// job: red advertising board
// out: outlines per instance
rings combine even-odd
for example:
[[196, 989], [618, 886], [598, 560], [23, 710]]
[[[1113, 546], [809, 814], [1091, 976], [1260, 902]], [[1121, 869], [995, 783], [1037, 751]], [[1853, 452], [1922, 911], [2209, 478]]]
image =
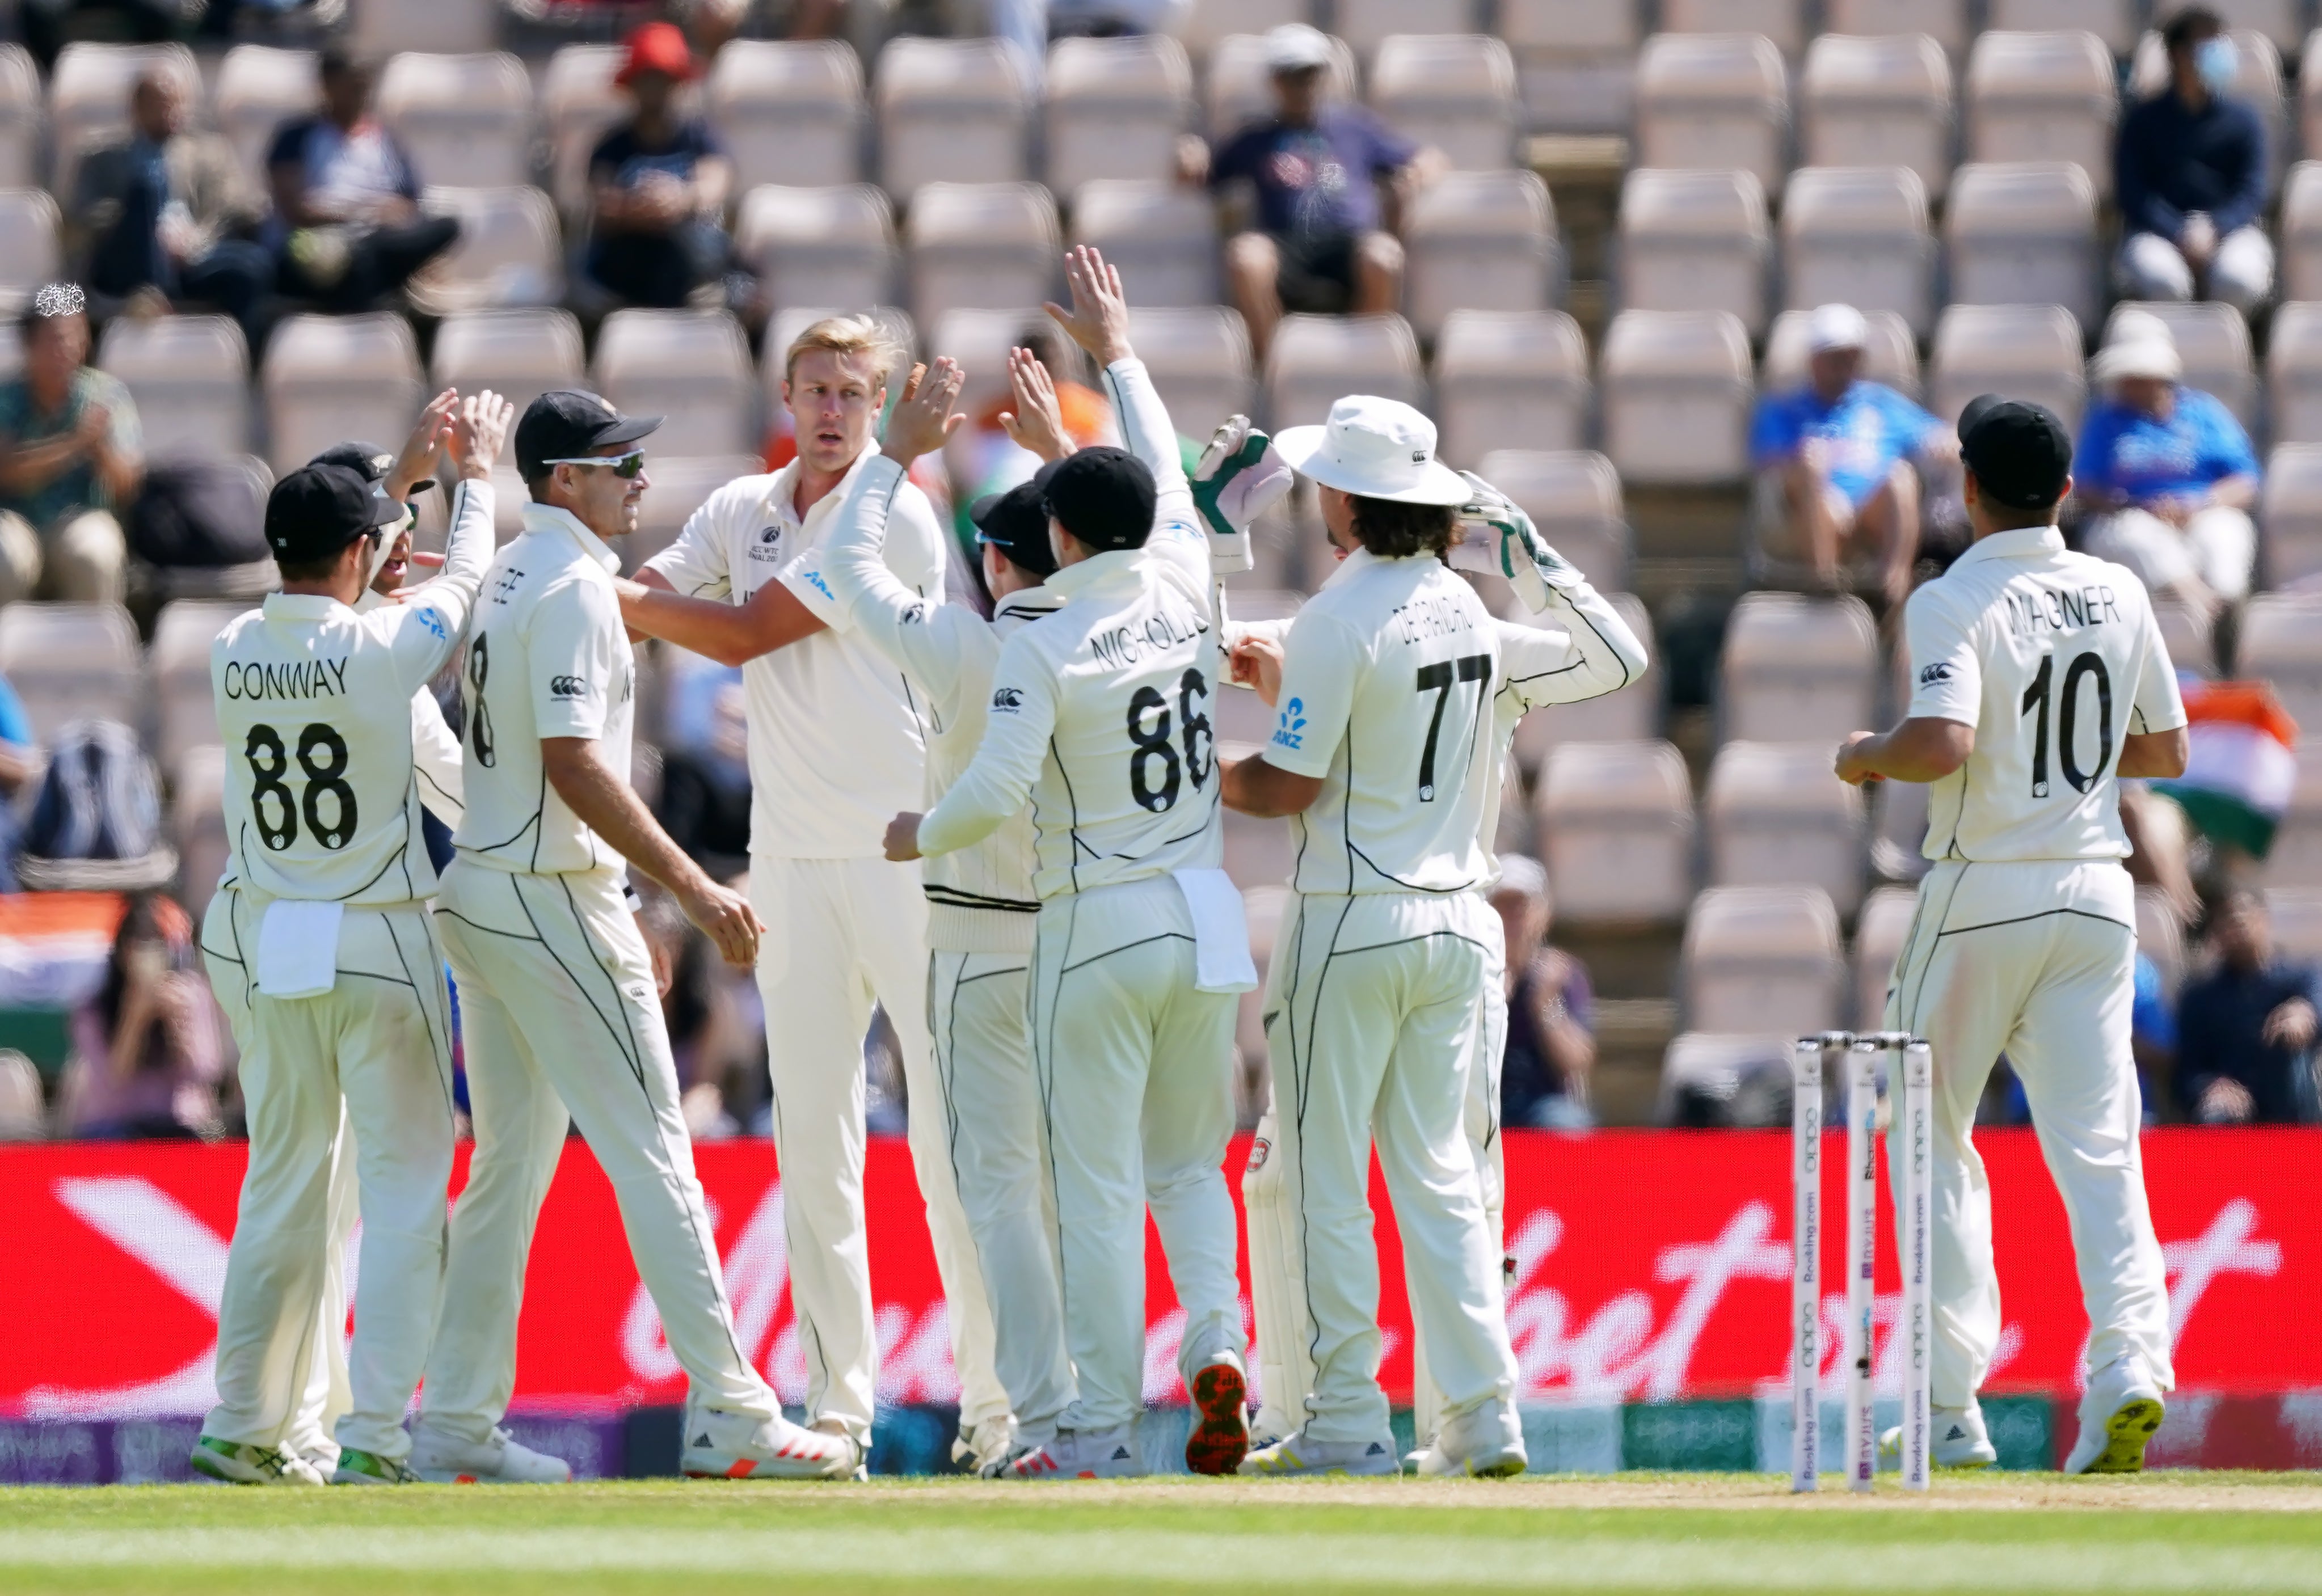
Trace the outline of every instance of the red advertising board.
[[[1613, 1401], [1750, 1395], [1781, 1377], [1789, 1263], [1787, 1136], [1755, 1133], [1614, 1132], [1572, 1137], [1519, 1132], [1509, 1135], [1507, 1233], [1519, 1279], [1509, 1313], [1528, 1400]], [[216, 1310], [243, 1154], [233, 1145], [86, 1145], [1, 1148], [0, 1417], [97, 1418], [201, 1412], [210, 1401]], [[2242, 1394], [2322, 1388], [2321, 1131], [2164, 1130], [2145, 1137], [2148, 1190], [2168, 1259], [2180, 1389]], [[631, 1264], [609, 1188], [581, 1142], [571, 1143], [538, 1229], [521, 1324], [518, 1402], [531, 1408], [616, 1408], [680, 1400], [683, 1384]], [[1980, 1135], [1994, 1191], [2006, 1327], [1991, 1389], [2069, 1395], [2086, 1334], [2065, 1218], [2028, 1131]], [[943, 1403], [955, 1399], [942, 1301], [906, 1148], [882, 1138], [871, 1147], [871, 1247], [883, 1356], [882, 1400]], [[795, 1401], [805, 1382], [787, 1290], [778, 1172], [765, 1143], [732, 1142], [698, 1149], [742, 1336], [779, 1389]], [[1153, 1400], [1183, 1400], [1173, 1371], [1178, 1318], [1157, 1245], [1149, 1248], [1147, 1388]], [[1408, 1397], [1411, 1344], [1394, 1228], [1381, 1208], [1389, 1390]], [[1881, 1324], [1893, 1309], [1892, 1246], [1882, 1260]], [[1826, 1212], [1839, 1212], [1839, 1159], [1830, 1158]]]

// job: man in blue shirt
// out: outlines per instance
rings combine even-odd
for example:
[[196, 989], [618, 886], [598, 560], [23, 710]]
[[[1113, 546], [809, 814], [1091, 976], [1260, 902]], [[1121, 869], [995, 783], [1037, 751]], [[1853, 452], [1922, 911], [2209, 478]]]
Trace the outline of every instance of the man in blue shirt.
[[2316, 1117], [2315, 1045], [2322, 1001], [2322, 981], [2313, 966], [2282, 960], [2272, 942], [2270, 916], [2263, 894], [2243, 886], [2229, 891], [2213, 912], [2210, 939], [2219, 962], [2213, 971], [2188, 985], [2180, 999], [2175, 1085], [2179, 1104], [2189, 1118], [2202, 1124], [2310, 1124]]
[[1324, 102], [1330, 41], [1310, 24], [1288, 23], [1266, 34], [1266, 57], [1278, 108], [1275, 115], [1244, 127], [1212, 155], [1197, 138], [1182, 145], [1181, 176], [1215, 189], [1245, 179], [1256, 187], [1257, 226], [1230, 240], [1226, 253], [1230, 292], [1248, 327], [1260, 361], [1284, 312], [1376, 314], [1400, 309], [1403, 258], [1376, 185], [1387, 180], [1401, 193], [1422, 186], [1446, 167], [1444, 157], [1394, 132], [1364, 106]]
[[595, 211], [585, 269], [593, 281], [633, 306], [684, 308], [696, 287], [718, 279], [727, 263], [729, 242], [719, 223], [732, 184], [732, 165], [706, 122], [681, 113], [675, 100], [681, 86], [697, 74], [685, 36], [674, 23], [653, 21], [638, 27], [626, 41], [626, 58], [615, 80], [635, 101], [635, 114], [612, 129], [593, 150], [589, 169]]
[[2095, 515], [2083, 526], [2086, 551], [2131, 568], [2155, 596], [2175, 599], [2208, 617], [2248, 595], [2257, 533], [2249, 513], [2259, 488], [2259, 465], [2247, 434], [2220, 400], [2180, 383], [2181, 362], [2165, 328], [2156, 319], [2135, 325], [2098, 353], [2092, 365], [2100, 397], [2084, 417], [2072, 468], [2077, 495]]
[[2257, 221], [2265, 205], [2268, 166], [2263, 123], [2252, 107], [2226, 96], [2237, 67], [2237, 51], [2216, 12], [2197, 5], [2175, 14], [2162, 31], [2171, 79], [2170, 90], [2132, 107], [2120, 127], [2116, 150], [2116, 187], [2125, 234], [2116, 270], [2123, 292], [2134, 299], [2185, 301], [2194, 296], [2198, 280], [2206, 285], [2207, 296], [2247, 312], [2271, 294], [2274, 265], [2272, 246]]
[[1836, 591], [1847, 586], [1846, 568], [1862, 561], [1874, 565], [1886, 602], [1898, 605], [1906, 596], [1919, 534], [1919, 482], [1910, 461], [1954, 455], [1957, 442], [1939, 420], [1890, 388], [1858, 376], [1869, 330], [1866, 319], [1850, 305], [1826, 305], [1813, 312], [1809, 328], [1809, 384], [1761, 397], [1752, 419], [1751, 461], [1760, 483], [1760, 530], [1769, 555], [1808, 561], [1819, 586]]

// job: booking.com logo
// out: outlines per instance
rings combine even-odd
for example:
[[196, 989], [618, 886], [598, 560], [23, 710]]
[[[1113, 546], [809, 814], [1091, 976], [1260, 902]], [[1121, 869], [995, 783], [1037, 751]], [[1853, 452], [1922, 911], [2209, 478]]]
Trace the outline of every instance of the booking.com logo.
[[1306, 723], [1303, 714], [1303, 699], [1294, 698], [1285, 704], [1281, 712], [1277, 729], [1271, 740], [1273, 743], [1292, 751], [1299, 750], [1303, 743], [1303, 732]]

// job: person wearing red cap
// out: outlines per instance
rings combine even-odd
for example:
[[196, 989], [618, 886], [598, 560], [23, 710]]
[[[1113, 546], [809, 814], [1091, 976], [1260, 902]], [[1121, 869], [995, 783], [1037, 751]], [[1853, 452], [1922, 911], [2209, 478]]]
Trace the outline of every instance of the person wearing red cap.
[[680, 109], [678, 88], [698, 73], [684, 35], [673, 23], [655, 22], [638, 26], [626, 40], [626, 58], [615, 79], [635, 102], [635, 113], [608, 133], [592, 152], [589, 171], [595, 211], [585, 272], [599, 287], [633, 305], [663, 308], [684, 307], [696, 288], [718, 279], [726, 266], [728, 241], [720, 223], [732, 186], [732, 165], [706, 122]]

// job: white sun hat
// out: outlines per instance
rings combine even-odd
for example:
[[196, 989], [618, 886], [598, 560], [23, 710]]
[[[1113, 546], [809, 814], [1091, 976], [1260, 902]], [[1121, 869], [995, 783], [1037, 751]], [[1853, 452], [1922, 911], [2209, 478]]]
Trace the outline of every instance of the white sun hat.
[[2093, 378], [2100, 386], [2129, 378], [2147, 378], [2175, 383], [2182, 376], [2182, 362], [2173, 342], [2158, 338], [2142, 337], [2108, 345], [2098, 351], [2091, 364]]
[[1268, 70], [1278, 73], [1314, 68], [1329, 65], [1331, 53], [1329, 37], [1309, 23], [1291, 22], [1278, 25], [1265, 34], [1265, 56]]
[[1840, 349], [1862, 350], [1868, 342], [1869, 325], [1862, 313], [1851, 305], [1833, 303], [1820, 306], [1811, 313], [1808, 324], [1808, 342], [1811, 353], [1819, 353]]
[[1324, 424], [1291, 427], [1274, 434], [1274, 450], [1289, 467], [1321, 484], [1360, 497], [1417, 504], [1455, 506], [1466, 503], [1475, 492], [1458, 474], [1436, 461], [1437, 428], [1428, 417], [1408, 404], [1373, 396], [1353, 395], [1336, 400]]

